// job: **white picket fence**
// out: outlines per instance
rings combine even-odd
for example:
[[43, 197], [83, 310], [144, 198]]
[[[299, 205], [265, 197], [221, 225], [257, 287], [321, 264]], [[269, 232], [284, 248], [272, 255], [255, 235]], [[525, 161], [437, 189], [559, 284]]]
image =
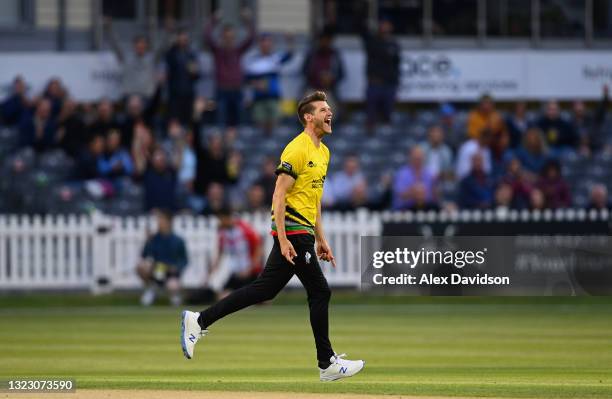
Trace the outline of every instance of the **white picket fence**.
[[[52, 290], [87, 289], [94, 291], [109, 291], [115, 289], [137, 289], [141, 284], [135, 272], [135, 267], [147, 236], [155, 230], [155, 220], [151, 217], [116, 217], [95, 213], [91, 215], [50, 216], [0, 215], [0, 290], [25, 290], [48, 289]], [[326, 234], [338, 260], [337, 268], [321, 263], [330, 285], [358, 286], [360, 281], [359, 249], [361, 235], [379, 235], [382, 228], [381, 215], [364, 211], [344, 214], [328, 213], [324, 216]], [[214, 217], [179, 216], [175, 218], [175, 232], [186, 240], [189, 257], [189, 265], [182, 278], [185, 286], [192, 288], [201, 286], [206, 280], [208, 267], [217, 249], [217, 223]], [[268, 214], [243, 214], [242, 218], [251, 223], [264, 239], [264, 252], [266, 256], [272, 245], [272, 238], [269, 233], [270, 223]], [[300, 284], [295, 277], [290, 284]]]

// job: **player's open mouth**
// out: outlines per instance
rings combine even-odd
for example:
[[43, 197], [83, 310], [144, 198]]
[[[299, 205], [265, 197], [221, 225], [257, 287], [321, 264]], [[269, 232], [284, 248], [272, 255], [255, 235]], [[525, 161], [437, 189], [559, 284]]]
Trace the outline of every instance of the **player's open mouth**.
[[326, 124], [327, 126], [327, 127], [331, 128], [331, 117], [329, 118], [324, 119], [325, 126]]

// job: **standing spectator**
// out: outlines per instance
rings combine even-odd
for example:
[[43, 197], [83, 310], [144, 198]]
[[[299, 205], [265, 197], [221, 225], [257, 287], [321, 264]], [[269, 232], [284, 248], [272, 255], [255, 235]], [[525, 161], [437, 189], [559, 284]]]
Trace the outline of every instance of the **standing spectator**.
[[262, 245], [261, 238], [249, 224], [235, 217], [229, 208], [225, 207], [216, 213], [219, 221], [218, 238], [219, 236], [217, 256], [213, 262], [210, 272], [209, 286], [218, 293], [219, 298], [225, 297], [232, 291], [240, 288], [252, 282], [262, 270]]
[[165, 60], [167, 77], [169, 116], [171, 118], [177, 118], [181, 123], [186, 124], [191, 122], [195, 97], [195, 85], [200, 76], [200, 69], [197, 54], [190, 47], [190, 42], [188, 33], [184, 30], [178, 30], [175, 41], [166, 54]]
[[483, 94], [479, 100], [478, 106], [469, 113], [467, 124], [467, 131], [469, 138], [478, 139], [484, 130], [488, 130], [493, 136], [507, 132], [506, 131], [506, 127], [503, 119], [500, 113], [496, 110], [493, 98], [488, 94]]
[[567, 183], [562, 177], [560, 165], [557, 160], [548, 160], [545, 164], [541, 172], [540, 178], [537, 182], [537, 188], [543, 193], [546, 207], [551, 209], [566, 208], [571, 205], [571, 196], [569, 187]]
[[23, 116], [27, 111], [29, 106], [29, 102], [26, 95], [27, 87], [26, 89], [26, 84], [22, 76], [18, 76], [14, 78], [11, 90], [9, 96], [0, 103], [0, 122], [7, 126], [14, 126], [20, 123]]
[[515, 155], [520, 161], [522, 166], [530, 173], [534, 176], [539, 174], [548, 157], [548, 153], [545, 142], [539, 129], [534, 127], [528, 129], [522, 141], [522, 146], [515, 150]]
[[169, 140], [167, 144], [167, 151], [171, 154], [173, 163], [177, 171], [178, 185], [178, 190], [182, 199], [186, 201], [185, 205], [195, 211], [201, 211], [201, 206], [199, 206], [199, 202], [194, 196], [194, 183], [197, 165], [197, 160], [193, 146], [194, 142], [193, 137], [193, 132], [182, 127], [176, 118], [169, 122], [168, 129]]
[[132, 41], [132, 51], [127, 53], [122, 50], [118, 42], [115, 34], [112, 28], [112, 23], [110, 18], [105, 18], [105, 25], [111, 47], [121, 68], [121, 84], [122, 96], [126, 98], [132, 95], [136, 95], [145, 100], [150, 99], [155, 91], [157, 79], [157, 67], [161, 59], [162, 54], [165, 49], [164, 43], [155, 51], [151, 51], [149, 42], [145, 36], [141, 35], [135, 36]]
[[153, 96], [146, 99], [138, 95], [133, 94], [128, 96], [125, 101], [126, 105], [126, 112], [118, 118], [118, 126], [121, 132], [122, 138], [122, 142], [127, 148], [131, 148], [134, 135], [134, 128], [137, 123], [143, 123], [149, 126], [153, 126], [155, 122], [155, 113], [157, 110], [161, 97], [161, 87], [158, 85], [153, 94]]
[[52, 115], [52, 106], [50, 100], [46, 99], [41, 99], [36, 107], [33, 115], [29, 112], [24, 113], [20, 125], [20, 138], [23, 145], [32, 147], [37, 152], [42, 152], [51, 148], [58, 144], [57, 125], [55, 120]]
[[346, 209], [350, 208], [357, 187], [361, 185], [366, 184], [366, 180], [360, 168], [359, 159], [356, 154], [348, 154], [345, 158], [342, 171], [337, 172], [332, 176], [330, 184], [331, 197], [333, 198], [334, 206], [339, 209]]
[[434, 197], [434, 185], [435, 179], [425, 166], [425, 155], [421, 147], [412, 147], [408, 158], [409, 163], [398, 170], [393, 186], [393, 209], [397, 210], [408, 209], [414, 204], [415, 198], [415, 186], [422, 185], [426, 193], [425, 197], [427, 202], [433, 201]]
[[458, 200], [459, 206], [463, 208], [480, 209], [490, 208], [493, 204], [494, 184], [489, 174], [485, 168], [485, 158], [482, 152], [476, 152], [471, 159], [471, 169], [469, 174], [460, 181], [458, 193]]
[[607, 209], [609, 210], [612, 209], [612, 202], [608, 196], [608, 191], [606, 186], [602, 184], [596, 184], [592, 186], [589, 196], [590, 198], [587, 208], [590, 209], [600, 210]]
[[538, 120], [537, 125], [543, 133], [545, 141], [551, 149], [555, 151], [557, 155], [566, 151], [573, 151], [578, 143], [578, 138], [571, 124], [566, 121], [561, 117], [560, 108], [558, 102], [554, 100], [550, 100], [545, 107], [545, 114]]
[[66, 90], [63, 86], [59, 78], [51, 78], [48, 82], [43, 92], [42, 97], [50, 101], [51, 105], [51, 115], [53, 119], [57, 119], [64, 105], [64, 101], [68, 98]]
[[156, 287], [164, 287], [169, 291], [171, 304], [177, 306], [182, 303], [180, 277], [188, 263], [188, 256], [185, 241], [172, 231], [172, 215], [168, 210], [158, 211], [157, 220], [157, 232], [148, 238], [142, 251], [141, 258], [136, 268], [137, 273], [145, 285], [145, 290], [141, 298], [142, 305], [149, 306], [153, 304], [156, 294]]
[[458, 151], [456, 165], [456, 175], [459, 180], [467, 176], [470, 172], [472, 168], [474, 154], [479, 153], [482, 155], [483, 161], [483, 168], [486, 173], [490, 173], [492, 168], [491, 152], [489, 147], [492, 139], [490, 131], [485, 129], [478, 137], [467, 140], [464, 144], [462, 144]]
[[382, 118], [383, 123], [389, 123], [395, 103], [400, 74], [400, 46], [392, 34], [394, 26], [389, 20], [380, 20], [377, 35], [372, 35], [367, 28], [363, 28], [362, 38], [367, 60], [366, 72], [367, 78], [366, 101], [368, 129], [372, 129], [379, 120], [379, 114]]
[[157, 148], [153, 153], [152, 160], [142, 173], [142, 178], [144, 189], [144, 206], [146, 211], [162, 209], [172, 210], [176, 210], [177, 184], [176, 172], [168, 161], [166, 153], [161, 148]]
[[306, 83], [306, 91], [309, 92], [320, 90], [325, 91], [327, 96], [327, 101], [334, 110], [335, 118], [338, 118], [338, 94], [337, 90], [339, 82], [344, 78], [344, 67], [341, 55], [339, 51], [333, 47], [333, 36], [330, 31], [325, 31], [319, 35], [311, 49], [306, 54], [302, 68]]
[[140, 175], [146, 168], [148, 163], [151, 161], [155, 147], [155, 141], [149, 128], [142, 123], [137, 123], [134, 128], [134, 138], [132, 142], [131, 153], [133, 159], [136, 172]]
[[527, 116], [527, 105], [525, 101], [518, 101], [515, 105], [514, 112], [506, 118], [506, 124], [510, 140], [510, 147], [514, 149], [520, 146], [523, 137], [529, 126], [529, 122]]
[[205, 29], [205, 40], [212, 53], [215, 67], [216, 100], [217, 110], [217, 122], [223, 126], [237, 126], [241, 121], [240, 112], [242, 105], [242, 93], [243, 73], [241, 61], [242, 56], [251, 46], [254, 40], [255, 30], [250, 11], [246, 10], [242, 12], [242, 19], [247, 29], [246, 37], [240, 43], [236, 43], [236, 30], [230, 25], [222, 26], [221, 39], [218, 43], [213, 37], [213, 32], [219, 21], [219, 14], [215, 14], [212, 21]]
[[287, 36], [287, 50], [275, 52], [272, 36], [268, 34], [262, 34], [259, 39], [258, 50], [245, 59], [246, 78], [249, 85], [252, 90], [252, 117], [255, 123], [267, 134], [271, 134], [280, 117], [280, 105], [281, 91], [280, 72], [282, 65], [289, 61], [293, 56], [293, 38]]
[[453, 162], [451, 148], [445, 143], [444, 136], [444, 132], [441, 126], [437, 125], [434, 125], [430, 127], [428, 134], [428, 140], [421, 145], [425, 154], [425, 165], [429, 172], [437, 179], [444, 179], [452, 176]]

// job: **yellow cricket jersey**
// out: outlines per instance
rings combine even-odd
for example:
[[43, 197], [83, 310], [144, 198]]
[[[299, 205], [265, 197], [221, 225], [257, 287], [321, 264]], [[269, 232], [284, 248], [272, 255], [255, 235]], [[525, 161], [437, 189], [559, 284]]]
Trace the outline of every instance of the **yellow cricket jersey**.
[[[281, 155], [279, 164], [276, 170], [276, 174], [287, 173], [295, 179], [294, 185], [287, 193], [286, 199], [285, 226], [287, 235], [308, 233], [313, 235], [317, 214], [317, 207], [322, 197], [330, 155], [329, 149], [321, 142], [318, 148], [314, 145], [311, 138], [303, 131], [287, 145]], [[276, 227], [272, 208], [272, 234], [276, 235]]]

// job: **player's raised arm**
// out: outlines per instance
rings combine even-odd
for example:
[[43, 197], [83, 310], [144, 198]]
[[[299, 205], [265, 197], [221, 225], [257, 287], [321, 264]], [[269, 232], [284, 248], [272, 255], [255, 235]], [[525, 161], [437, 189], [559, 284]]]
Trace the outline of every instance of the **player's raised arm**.
[[277, 234], [282, 254], [290, 263], [295, 264], [293, 259], [297, 254], [292, 244], [287, 238], [285, 226], [286, 194], [295, 182], [295, 178], [286, 173], [279, 174], [277, 179], [272, 202], [275, 224], [276, 224]]

